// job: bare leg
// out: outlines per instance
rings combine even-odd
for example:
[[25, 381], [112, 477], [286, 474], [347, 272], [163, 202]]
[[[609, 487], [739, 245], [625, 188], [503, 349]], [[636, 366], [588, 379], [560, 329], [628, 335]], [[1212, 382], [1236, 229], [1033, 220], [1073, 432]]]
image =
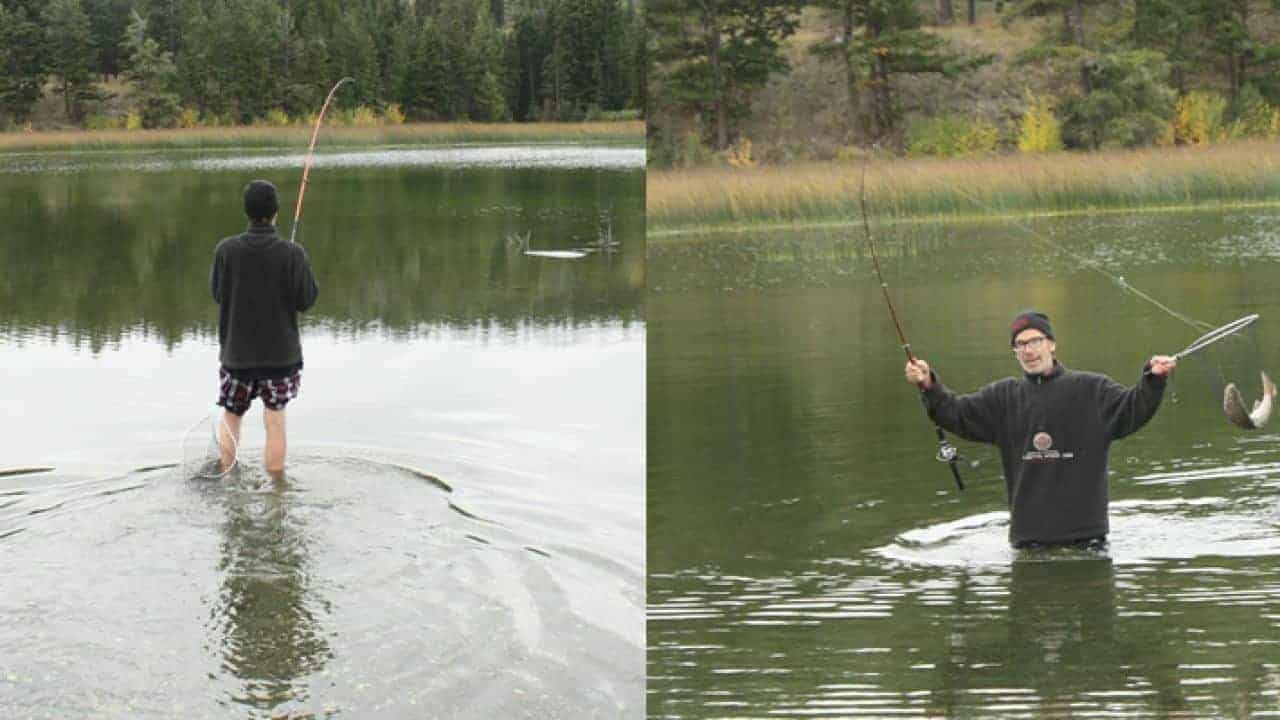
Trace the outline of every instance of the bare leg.
[[218, 437], [219, 435], [221, 469], [225, 473], [235, 461], [239, 444], [242, 417], [235, 414], [228, 410], [224, 410], [219, 428]]
[[276, 411], [264, 408], [264, 424], [266, 431], [265, 462], [266, 470], [275, 480], [283, 476], [287, 446], [286, 437], [286, 408]]

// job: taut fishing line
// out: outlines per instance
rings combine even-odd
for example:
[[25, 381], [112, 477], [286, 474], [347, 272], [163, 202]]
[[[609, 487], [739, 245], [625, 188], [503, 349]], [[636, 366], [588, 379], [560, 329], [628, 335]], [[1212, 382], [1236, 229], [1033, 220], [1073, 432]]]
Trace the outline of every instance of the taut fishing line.
[[[1104, 276], [1123, 290], [1130, 292], [1178, 320], [1198, 330], [1203, 331], [1212, 329], [1213, 325], [1193, 318], [1173, 309], [1131, 284], [1122, 276], [1108, 272], [1098, 262], [1074, 253], [1061, 244], [1054, 241], [1023, 222], [1016, 216], [1006, 214], [1002, 217], [1015, 225], [1031, 236], [1076, 261], [1080, 264]], [[994, 209], [957, 185], [952, 188], [975, 205], [993, 215], [999, 214]]]
[[[1242, 340], [1241, 331], [1251, 328], [1259, 316], [1252, 314], [1218, 327], [1191, 317], [1173, 309], [1128, 282], [1124, 277], [1107, 271], [1099, 262], [1080, 256], [1031, 227], [1015, 216], [1005, 215], [1006, 219], [1032, 237], [1076, 261], [1081, 265], [1106, 277], [1123, 290], [1131, 293], [1192, 328], [1206, 332], [1185, 348], [1174, 355], [1174, 359], [1181, 359], [1225, 339]], [[1224, 361], [1221, 346], [1211, 355], [1216, 359], [1207, 361], [1205, 365], [1212, 365], [1213, 377], [1211, 385], [1216, 385], [1216, 391], [1221, 394], [1230, 385], [1221, 368], [1229, 361]], [[997, 214], [993, 208], [959, 186], [953, 186], [954, 190], [973, 204], [991, 214]], [[1228, 360], [1238, 359], [1239, 352], [1232, 354]], [[1254, 352], [1250, 356], [1256, 356], [1257, 342], [1253, 341]], [[1170, 401], [1177, 403], [1177, 397], [1175, 392]], [[1231, 412], [1224, 407], [1230, 418]]]

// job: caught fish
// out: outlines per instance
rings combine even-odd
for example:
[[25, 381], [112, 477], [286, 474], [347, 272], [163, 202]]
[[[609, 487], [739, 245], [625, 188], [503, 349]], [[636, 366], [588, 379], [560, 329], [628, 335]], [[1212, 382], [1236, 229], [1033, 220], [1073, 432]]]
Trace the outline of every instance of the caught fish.
[[1245, 412], [1245, 402], [1234, 383], [1228, 383], [1224, 391], [1223, 409], [1228, 419], [1232, 424], [1244, 429], [1255, 429], [1263, 427], [1268, 421], [1272, 411], [1276, 394], [1276, 386], [1263, 371], [1261, 375], [1263, 388], [1263, 397], [1254, 403], [1252, 411]]

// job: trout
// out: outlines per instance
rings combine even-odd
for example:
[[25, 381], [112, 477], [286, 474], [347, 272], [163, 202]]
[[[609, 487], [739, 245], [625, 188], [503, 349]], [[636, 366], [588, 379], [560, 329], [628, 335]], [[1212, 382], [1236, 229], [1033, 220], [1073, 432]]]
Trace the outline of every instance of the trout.
[[1229, 422], [1243, 429], [1257, 429], [1263, 427], [1268, 421], [1272, 411], [1276, 394], [1276, 386], [1264, 371], [1261, 375], [1263, 390], [1262, 398], [1255, 402], [1251, 411], [1245, 412], [1245, 402], [1234, 383], [1228, 383], [1224, 391], [1223, 408]]

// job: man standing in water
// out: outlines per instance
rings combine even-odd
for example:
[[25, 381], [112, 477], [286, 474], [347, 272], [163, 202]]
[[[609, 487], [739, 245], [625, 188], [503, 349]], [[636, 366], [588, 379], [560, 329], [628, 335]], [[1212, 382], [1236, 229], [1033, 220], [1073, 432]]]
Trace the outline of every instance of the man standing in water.
[[223, 239], [217, 244], [210, 279], [211, 293], [219, 306], [220, 390], [217, 405], [224, 407], [223, 425], [219, 434], [223, 470], [231, 467], [240, 438], [241, 420], [255, 397], [262, 398], [266, 433], [265, 467], [274, 478], [282, 478], [286, 452], [285, 407], [299, 392], [303, 363], [297, 315], [313, 306], [319, 293], [307, 252], [298, 244], [282, 239], [274, 226], [280, 204], [275, 186], [264, 180], [254, 180], [245, 187], [243, 195], [244, 210], [251, 223], [245, 233]]
[[1109, 530], [1107, 460], [1110, 443], [1136, 432], [1153, 417], [1160, 404], [1167, 378], [1176, 366], [1176, 357], [1152, 356], [1136, 386], [1127, 388], [1100, 374], [1067, 370], [1056, 358], [1056, 342], [1046, 314], [1029, 310], [1016, 316], [1010, 327], [1012, 347], [1024, 374], [1021, 378], [1010, 377], [988, 385], [971, 394], [957, 395], [943, 385], [922, 359], [906, 363], [905, 378], [923, 390], [930, 417], [941, 427], [965, 439], [995, 444], [1000, 450], [1011, 517], [1009, 540], [1018, 549], [1063, 545], [1104, 548]]

